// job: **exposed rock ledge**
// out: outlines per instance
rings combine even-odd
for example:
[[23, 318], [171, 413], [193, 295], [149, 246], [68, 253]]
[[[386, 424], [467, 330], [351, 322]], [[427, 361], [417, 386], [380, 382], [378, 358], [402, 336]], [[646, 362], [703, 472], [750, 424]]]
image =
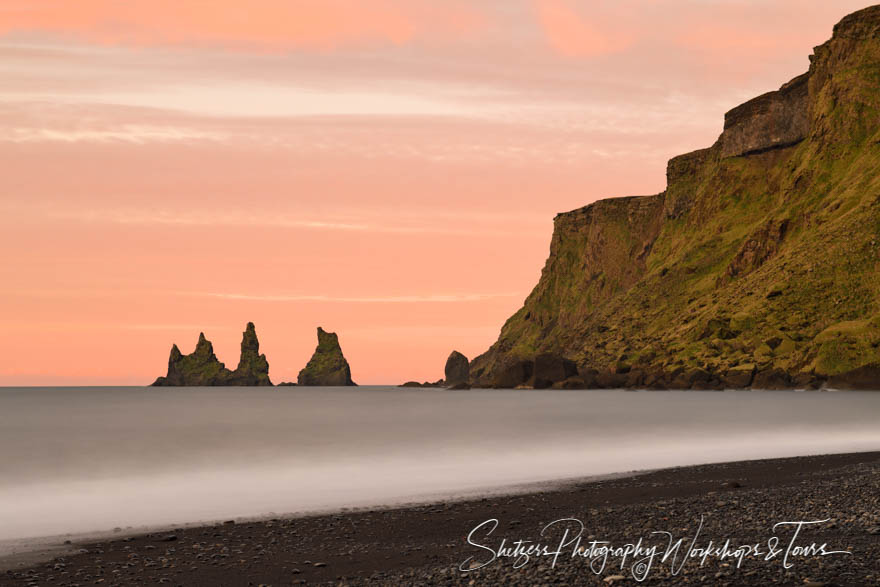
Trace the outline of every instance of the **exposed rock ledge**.
[[724, 129], [719, 139], [721, 156], [726, 157], [739, 156], [792, 145], [799, 142], [805, 138], [809, 129], [808, 108], [808, 86], [809, 74], [805, 73], [784, 84], [779, 90], [766, 93], [748, 101], [727, 112], [724, 118]]

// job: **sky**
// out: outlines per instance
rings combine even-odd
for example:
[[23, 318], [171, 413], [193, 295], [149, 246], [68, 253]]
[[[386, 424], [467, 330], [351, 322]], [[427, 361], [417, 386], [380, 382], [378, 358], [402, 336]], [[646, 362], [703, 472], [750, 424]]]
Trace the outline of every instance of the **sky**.
[[378, 384], [442, 378], [445, 359], [454, 348], [473, 358], [490, 345], [536, 283], [547, 255], [554, 215], [606, 197], [655, 194], [664, 190], [667, 159], [712, 144], [722, 129], [723, 112], [806, 71], [811, 48], [829, 39], [834, 22], [867, 4], [845, 0], [432, 0], [77, 0], [0, 0], [0, 366], [0, 385], [142, 385], [165, 373], [171, 343], [190, 353], [203, 330], [226, 367], [235, 368], [244, 324], [253, 320], [274, 381], [294, 381], [316, 346], [316, 326], [337, 332], [357, 383]]

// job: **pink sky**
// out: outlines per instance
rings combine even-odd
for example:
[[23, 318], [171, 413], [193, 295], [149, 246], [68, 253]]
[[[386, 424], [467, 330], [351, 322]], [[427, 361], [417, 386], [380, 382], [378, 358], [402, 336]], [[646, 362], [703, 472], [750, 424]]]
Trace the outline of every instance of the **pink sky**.
[[316, 346], [315, 326], [338, 332], [356, 382], [371, 384], [440, 378], [446, 356], [454, 347], [472, 358], [487, 348], [536, 282], [546, 256], [554, 215], [604, 197], [661, 192], [668, 157], [710, 145], [720, 132], [724, 111], [807, 70], [811, 48], [829, 38], [833, 24], [864, 2], [810, 0], [622, 0], [616, 3], [563, 0], [251, 0], [247, 3], [197, 0], [79, 0], [6, 0], [0, 4], [0, 324], [0, 385], [144, 384], [164, 373], [173, 341], [189, 353], [203, 330], [223, 362], [235, 368], [243, 325], [254, 320], [273, 381], [294, 380]]

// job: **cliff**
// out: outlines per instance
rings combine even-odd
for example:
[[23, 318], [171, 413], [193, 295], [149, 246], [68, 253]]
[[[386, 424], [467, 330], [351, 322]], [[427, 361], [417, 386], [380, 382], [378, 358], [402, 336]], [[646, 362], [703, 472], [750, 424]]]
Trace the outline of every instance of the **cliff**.
[[239, 367], [234, 371], [230, 371], [214, 354], [212, 343], [201, 332], [195, 350], [191, 354], [183, 355], [175, 343], [171, 349], [166, 376], [157, 378], [152, 386], [249, 386], [272, 385], [268, 375], [269, 365], [265, 355], [259, 354], [259, 344], [253, 323], [248, 323], [242, 339]]
[[780, 88], [728, 111], [720, 137], [711, 147], [673, 158], [668, 164], [666, 191], [652, 196], [605, 199], [556, 217], [547, 260], [538, 283], [521, 308], [505, 324], [496, 343], [470, 364], [471, 385], [491, 386], [519, 379], [519, 385], [534, 385], [534, 361], [543, 354], [574, 360], [580, 374], [556, 386], [617, 387], [818, 387], [830, 379], [835, 386], [880, 386], [869, 378], [880, 361], [880, 5], [844, 17], [827, 43], [815, 48], [808, 71]]
[[318, 345], [308, 364], [298, 373], [298, 385], [311, 386], [353, 386], [357, 385], [352, 381], [350, 367], [343, 354], [336, 334], [324, 331], [321, 327], [317, 327]]

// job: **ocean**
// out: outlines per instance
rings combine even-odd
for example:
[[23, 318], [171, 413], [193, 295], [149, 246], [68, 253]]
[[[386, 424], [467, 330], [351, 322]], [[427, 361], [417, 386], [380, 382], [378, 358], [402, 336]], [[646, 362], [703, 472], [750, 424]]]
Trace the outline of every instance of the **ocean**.
[[880, 393], [834, 392], [553, 391], [404, 389], [378, 386], [351, 388], [156, 388], [124, 387], [0, 389], [0, 541], [249, 517], [282, 515], [443, 499], [564, 480], [672, 466], [762, 458], [880, 450]]

